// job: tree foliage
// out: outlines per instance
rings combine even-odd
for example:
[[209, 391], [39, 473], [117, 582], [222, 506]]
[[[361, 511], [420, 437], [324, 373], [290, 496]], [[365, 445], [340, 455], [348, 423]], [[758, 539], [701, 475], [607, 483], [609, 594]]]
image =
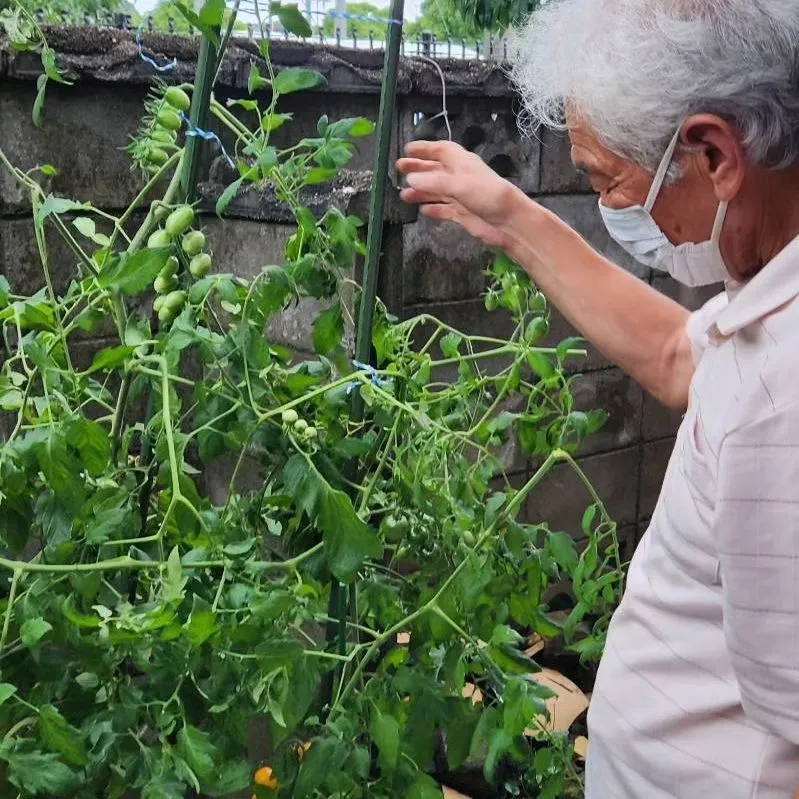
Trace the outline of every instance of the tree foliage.
[[460, 0], [424, 0], [421, 9], [422, 13], [419, 19], [406, 24], [406, 36], [417, 39], [423, 33], [432, 33], [438, 40], [443, 41], [449, 39], [457, 41], [462, 40], [472, 41], [480, 38], [482, 31], [481, 27], [473, 20], [463, 14], [458, 4]]
[[451, 0], [465, 20], [467, 20], [482, 30], [488, 30], [494, 32], [504, 32], [509, 28], [521, 22], [540, 5], [541, 0]]
[[[85, 18], [96, 19], [101, 19], [110, 13], [119, 12], [131, 14], [135, 14], [135, 8], [129, 0], [19, 0], [19, 5], [33, 15], [41, 16], [43, 22], [54, 23], [65, 21], [75, 24], [83, 23]], [[0, 0], [0, 10], [17, 5], [16, 0]]]

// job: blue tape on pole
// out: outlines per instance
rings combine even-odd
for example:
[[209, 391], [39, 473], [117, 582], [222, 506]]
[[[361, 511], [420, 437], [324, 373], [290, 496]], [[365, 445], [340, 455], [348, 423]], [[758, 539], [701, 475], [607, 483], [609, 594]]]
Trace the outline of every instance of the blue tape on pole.
[[160, 65], [152, 58], [144, 53], [143, 50], [141, 40], [141, 29], [137, 29], [136, 36], [136, 42], [138, 53], [141, 59], [150, 65], [159, 72], [169, 72], [177, 68], [178, 64], [177, 59], [173, 57], [172, 61], [162, 65]]
[[[392, 386], [392, 381], [381, 378], [376, 370], [373, 366], [361, 362], [357, 360], [353, 360], [353, 364], [357, 370], [365, 372], [370, 376], [372, 384], [379, 388], [388, 388]], [[349, 385], [347, 392], [349, 394], [362, 384], [356, 381]]]
[[186, 126], [186, 135], [202, 138], [207, 141], [212, 141], [216, 143], [230, 166], [235, 169], [235, 164], [226, 151], [222, 142], [218, 135], [211, 131], [207, 131], [192, 125], [185, 113], [181, 112], [181, 116], [182, 120]]

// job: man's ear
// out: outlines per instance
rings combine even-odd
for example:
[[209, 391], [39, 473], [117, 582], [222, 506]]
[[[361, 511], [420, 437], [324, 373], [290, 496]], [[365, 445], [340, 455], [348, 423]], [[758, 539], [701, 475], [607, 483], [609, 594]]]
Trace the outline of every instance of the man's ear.
[[744, 152], [737, 132], [731, 124], [717, 116], [709, 114], [699, 114], [689, 117], [681, 128], [681, 140], [692, 153], [699, 170], [709, 178], [714, 186], [717, 199], [721, 202], [731, 202], [738, 193], [744, 180], [746, 169]]

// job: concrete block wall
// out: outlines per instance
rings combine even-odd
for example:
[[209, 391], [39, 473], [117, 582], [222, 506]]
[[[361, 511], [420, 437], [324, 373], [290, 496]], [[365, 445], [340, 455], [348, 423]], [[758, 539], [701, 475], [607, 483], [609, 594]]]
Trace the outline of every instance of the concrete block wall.
[[[0, 145], [13, 162], [24, 168], [50, 162], [59, 170], [49, 186], [58, 195], [89, 201], [111, 212], [126, 207], [142, 185], [121, 149], [137, 128], [151, 73], [137, 55], [132, 35], [111, 29], [69, 29], [48, 30], [49, 39], [74, 86], [48, 88], [44, 127], [37, 131], [30, 122], [38, 64], [31, 54], [11, 54], [0, 39]], [[589, 188], [571, 167], [567, 137], [543, 131], [538, 139], [522, 139], [514, 120], [517, 102], [500, 65], [444, 61], [452, 136], [576, 228], [597, 249], [689, 307], [699, 305], [705, 294], [681, 290], [665, 277], [654, 277], [630, 261], [606, 234]], [[661, 408], [617, 368], [592, 349], [573, 385], [579, 408], [603, 407], [610, 414], [606, 426], [587, 443], [580, 461], [619, 524], [627, 555], [631, 552], [654, 506], [680, 417]], [[403, 317], [426, 311], [467, 332], [510, 333], [509, 319], [483, 311], [484, 271], [492, 255], [455, 226], [434, 226], [398, 202], [394, 191], [387, 206], [380, 293], [392, 311]], [[280, 134], [295, 139], [314, 132], [319, 115], [376, 117], [382, 60], [380, 53], [339, 50], [275, 42], [271, 51], [277, 67], [305, 65], [322, 71], [329, 80], [325, 89], [288, 98], [283, 110], [292, 111], [295, 120]], [[212, 149], [206, 149], [201, 192], [207, 211], [206, 224], [218, 263], [247, 276], [269, 262], [279, 262], [285, 241], [292, 231], [289, 218], [269, 193], [252, 191], [234, 201], [224, 224], [212, 216], [214, 198], [231, 177]], [[448, 134], [442, 118], [432, 119], [441, 109], [441, 86], [437, 71], [422, 61], [407, 58], [401, 65], [393, 147], [394, 156], [413, 138], [443, 138]], [[6, 174], [0, 173], [0, 271], [21, 291], [41, 285], [28, 199]], [[580, 518], [589, 499], [566, 466], [560, 467], [527, 503], [528, 519], [543, 520], [580, 538]], [[309, 197], [310, 206], [322, 212], [331, 203], [366, 218], [374, 142], [365, 140], [351, 170], [335, 184]], [[245, 96], [249, 64], [259, 57], [253, 42], [237, 41], [229, 50], [216, 92], [220, 98]], [[177, 81], [192, 80], [197, 42], [156, 35], [146, 40], [148, 50], [165, 59], [178, 58]], [[307, 347], [310, 316], [300, 308], [272, 332], [299, 350]], [[65, 285], [75, 264], [68, 251], [53, 241], [52, 261], [59, 263], [55, 282]], [[575, 333], [555, 311], [552, 326], [553, 342]], [[512, 454], [514, 480], [523, 481], [533, 466]]]

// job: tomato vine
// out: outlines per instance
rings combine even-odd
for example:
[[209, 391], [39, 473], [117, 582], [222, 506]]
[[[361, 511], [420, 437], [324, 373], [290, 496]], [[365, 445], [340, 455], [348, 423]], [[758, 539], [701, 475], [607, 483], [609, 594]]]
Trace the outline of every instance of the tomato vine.
[[[440, 797], [435, 765], [441, 752], [450, 771], [477, 757], [489, 781], [504, 773], [504, 793], [556, 797], [577, 784], [569, 741], [543, 729], [545, 689], [530, 678], [538, 666], [522, 652], [523, 633], [561, 639], [585, 660], [597, 659], [623, 581], [614, 524], [572, 455], [603, 417], [575, 410], [564, 362], [583, 355], [579, 341], [543, 346], [549, 327], [546, 301], [520, 270], [500, 254], [490, 267], [486, 306], [512, 315], [516, 328], [509, 340], [467, 334], [426, 315], [399, 321], [378, 301], [373, 341], [377, 367], [352, 361], [347, 342], [359, 293], [352, 269], [364, 249], [360, 221], [331, 206], [317, 219], [304, 205], [305, 190], [336, 178], [373, 124], [366, 119], [319, 120], [318, 134], [279, 151], [271, 132], [292, 122], [279, 99], [322, 84], [323, 76], [306, 69], [274, 70], [266, 46], [250, 72], [249, 97], [224, 104], [211, 97], [210, 113], [232, 135], [238, 176], [215, 203], [219, 216], [246, 187], [270, 185], [297, 219], [283, 258], [248, 281], [212, 258], [198, 208], [177, 202], [184, 149], [179, 132], [192, 88], [155, 83], [130, 154], [148, 182], [121, 216], [45, 192], [35, 170], [21, 171], [0, 151], [0, 163], [30, 194], [43, 275], [42, 290], [23, 296], [0, 276], [0, 317], [5, 355], [0, 374], [0, 409], [11, 425], [0, 447], [0, 569], [8, 577], [0, 636], [0, 796], [122, 797], [132, 790], [149, 799], [254, 791], [258, 797]], [[575, 470], [586, 490], [581, 551], [567, 534], [524, 521], [524, 505], [558, 464]], [[266, 336], [267, 325], [292, 305], [310, 299], [323, 307], [313, 323], [314, 357], [302, 358]], [[54, 286], [46, 231], [63, 237], [76, 264], [67, 288]], [[504, 460], [511, 444], [538, 464], [530, 480], [515, 486]], [[548, 589], [566, 579], [575, 601], [564, 622], [550, 615]], [[88, 335], [111, 341], [83, 365], [76, 355]], [[261, 721], [259, 762], [251, 762], [253, 719]], [[349, 587], [332, 613], [331, 576]], [[324, 630], [341, 624], [343, 638], [329, 646]], [[467, 684], [479, 687], [484, 700], [477, 705], [463, 692]], [[291, 10], [273, 2], [270, 12], [292, 20]], [[364, 414], [350, 414], [354, 393], [363, 400]], [[233, 114], [235, 106], [249, 113], [250, 126]]]

